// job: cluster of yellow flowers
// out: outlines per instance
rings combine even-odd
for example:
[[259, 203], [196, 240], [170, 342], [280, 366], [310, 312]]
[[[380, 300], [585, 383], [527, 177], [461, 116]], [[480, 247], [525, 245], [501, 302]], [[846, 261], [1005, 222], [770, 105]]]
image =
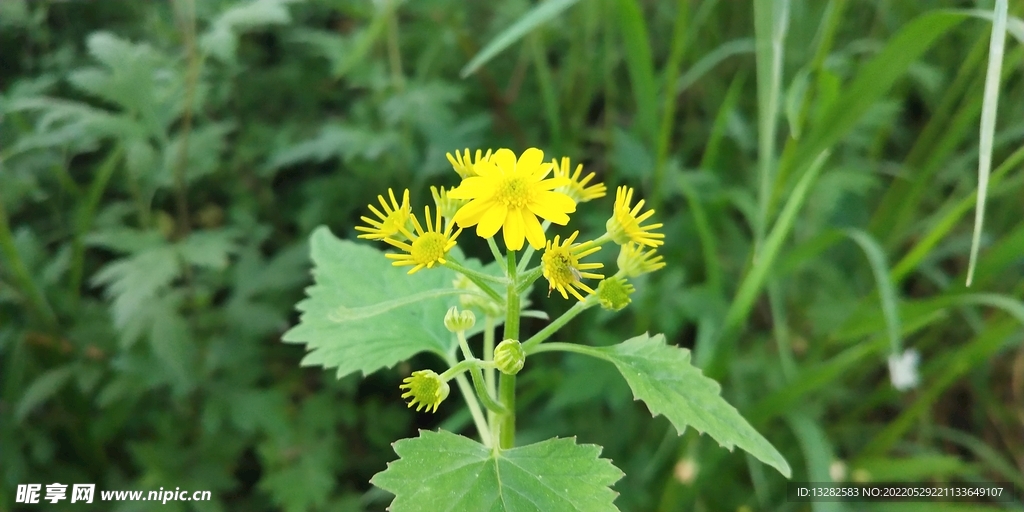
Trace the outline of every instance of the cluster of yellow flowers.
[[371, 204], [368, 208], [376, 218], [361, 217], [366, 226], [356, 226], [360, 238], [382, 240], [402, 252], [385, 255], [397, 266], [413, 266], [409, 273], [448, 263], [446, 257], [464, 228], [476, 227], [476, 235], [486, 239], [495, 237], [500, 230], [507, 251], [520, 251], [527, 242], [533, 250], [544, 250], [541, 260], [543, 276], [549, 281], [549, 290], [556, 290], [566, 299], [570, 293], [581, 301], [585, 298], [580, 292], [595, 293], [582, 279], [604, 279], [604, 275], [592, 272], [603, 267], [602, 263], [581, 263], [582, 259], [599, 251], [603, 243], [613, 242], [621, 246], [618, 262], [620, 277], [634, 277], [663, 268], [666, 264], [654, 248], [663, 244], [664, 234], [654, 231], [662, 227], [662, 223], [644, 224], [654, 213], [653, 209], [643, 212], [644, 200], [632, 204], [634, 189], [624, 186], [617, 188], [613, 212], [606, 224], [606, 233], [597, 239], [577, 243], [578, 230], [563, 240], [558, 235], [549, 241], [545, 232], [550, 223], [566, 225], [579, 204], [603, 197], [608, 193], [604, 184], [592, 183], [595, 173], [583, 176], [581, 163], [572, 172], [569, 158], [545, 162], [542, 150], [530, 147], [517, 157], [511, 150], [502, 148], [496, 151], [456, 152], [446, 156], [463, 181], [450, 189], [431, 187], [436, 209], [432, 220], [429, 205], [424, 208], [425, 230], [409, 204], [409, 190], [404, 190], [401, 203], [389, 189], [389, 201], [378, 195], [381, 210]]

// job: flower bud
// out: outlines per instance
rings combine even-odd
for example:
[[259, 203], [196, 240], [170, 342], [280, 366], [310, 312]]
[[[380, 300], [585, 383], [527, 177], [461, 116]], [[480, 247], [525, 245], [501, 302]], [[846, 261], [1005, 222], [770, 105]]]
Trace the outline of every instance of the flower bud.
[[661, 255], [657, 255], [655, 248], [645, 252], [644, 246], [633, 242], [629, 242], [622, 245], [617, 260], [617, 265], [620, 270], [626, 277], [633, 278], [658, 270], [665, 267], [664, 259]]
[[507, 375], [515, 375], [522, 369], [525, 363], [526, 355], [524, 349], [519, 341], [512, 339], [506, 339], [497, 345], [494, 350], [494, 361], [498, 370]]
[[408, 391], [400, 396], [404, 398], [411, 398], [408, 404], [410, 408], [418, 402], [417, 411], [424, 409], [435, 413], [440, 403], [446, 399], [450, 392], [450, 386], [437, 374], [431, 370], [414, 371], [411, 376], [406, 378], [399, 387]]
[[613, 276], [613, 277], [605, 279], [600, 282], [596, 293], [602, 308], [613, 311], [617, 311], [622, 309], [632, 302], [630, 296], [635, 290], [634, 286], [627, 282], [624, 278]]
[[475, 325], [475, 314], [470, 310], [459, 311], [456, 306], [452, 306], [447, 312], [444, 319], [444, 325], [449, 331], [454, 333], [469, 330]]

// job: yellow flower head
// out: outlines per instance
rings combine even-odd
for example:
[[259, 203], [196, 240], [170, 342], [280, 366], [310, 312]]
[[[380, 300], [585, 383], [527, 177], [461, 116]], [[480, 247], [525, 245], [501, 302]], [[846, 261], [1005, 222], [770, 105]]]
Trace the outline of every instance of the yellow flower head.
[[393, 190], [388, 188], [391, 204], [387, 203], [382, 195], [377, 196], [385, 214], [380, 212], [372, 203], [367, 206], [380, 220], [375, 220], [365, 216], [360, 217], [369, 227], [356, 225], [355, 229], [365, 233], [358, 235], [358, 238], [379, 240], [391, 237], [402, 238], [402, 231], [406, 226], [410, 218], [411, 212], [409, 201], [409, 189], [404, 190], [401, 206], [397, 201]]
[[601, 247], [588, 242], [581, 244], [573, 244], [580, 231], [576, 231], [561, 244], [559, 244], [559, 236], [555, 236], [553, 243], [548, 241], [542, 259], [542, 273], [549, 283], [549, 295], [552, 290], [558, 290], [564, 298], [568, 298], [567, 291], [581, 301], [585, 299], [577, 292], [577, 288], [585, 291], [589, 294], [593, 294], [594, 290], [582, 283], [582, 278], [597, 279], [602, 279], [604, 275], [592, 273], [587, 271], [603, 267], [602, 263], [580, 263], [579, 260], [598, 251]]
[[663, 256], [656, 254], [656, 249], [652, 249], [648, 251], [644, 251], [644, 246], [633, 242], [629, 242], [621, 246], [620, 253], [617, 259], [617, 265], [622, 273], [626, 276], [632, 278], [658, 270], [666, 266]]
[[607, 230], [616, 244], [623, 245], [630, 241], [647, 246], [656, 247], [664, 244], [664, 234], [652, 232], [654, 230], [663, 227], [662, 223], [651, 224], [644, 226], [640, 225], [654, 214], [654, 210], [649, 210], [641, 215], [640, 212], [645, 202], [642, 198], [631, 210], [630, 206], [634, 190], [630, 187], [620, 186], [617, 191], [613, 215], [606, 223]]
[[595, 173], [591, 172], [581, 179], [583, 164], [578, 164], [574, 172], [570, 175], [570, 159], [567, 157], [562, 157], [560, 165], [555, 161], [552, 162], [554, 166], [554, 173], [556, 177], [565, 178], [570, 180], [569, 184], [558, 189], [578, 203], [585, 202], [605, 196], [607, 189], [603, 183], [598, 183], [588, 186], [587, 184], [595, 177]]
[[461, 228], [452, 233], [453, 224], [449, 222], [446, 229], [442, 232], [442, 218], [438, 210], [435, 223], [431, 223], [430, 208], [426, 205], [425, 210], [426, 231], [423, 230], [415, 215], [411, 213], [411, 218], [416, 234], [411, 233], [403, 226], [400, 231], [410, 240], [411, 244], [402, 242], [391, 238], [385, 238], [384, 241], [405, 252], [396, 254], [390, 253], [384, 256], [394, 260], [393, 266], [414, 266], [408, 273], [412, 274], [425, 267], [430, 268], [436, 263], [442, 265], [446, 263], [445, 256], [450, 249], [456, 245], [455, 240], [461, 232]]
[[436, 207], [440, 213], [447, 221], [451, 222], [459, 208], [466, 204], [466, 201], [451, 198], [447, 194], [454, 188], [446, 190], [444, 186], [440, 187], [431, 186], [430, 188]]
[[511, 150], [502, 148], [496, 151], [491, 158], [475, 163], [474, 170], [478, 175], [465, 178], [461, 185], [448, 193], [451, 198], [472, 200], [456, 213], [455, 220], [461, 228], [477, 225], [477, 234], [483, 238], [490, 238], [502, 229], [505, 245], [510, 250], [522, 250], [525, 238], [535, 250], [543, 248], [547, 239], [537, 216], [563, 226], [570, 220], [567, 214], [575, 211], [576, 203], [568, 195], [554, 190], [570, 183], [567, 178], [555, 178], [545, 179], [552, 169], [552, 164], [543, 162], [543, 152], [535, 148], [526, 149], [518, 159]]
[[417, 412], [425, 408], [429, 412], [435, 412], [440, 404], [446, 399], [450, 392], [450, 386], [437, 374], [430, 370], [414, 371], [411, 376], [404, 379], [400, 389], [408, 390], [400, 397], [411, 398], [408, 404], [409, 408], [418, 403]]
[[456, 150], [454, 158], [451, 153], [446, 153], [446, 157], [452, 165], [454, 169], [463, 179], [478, 175], [474, 167], [482, 162], [489, 161], [493, 153], [489, 148], [485, 155], [481, 150], [477, 150], [475, 156], [475, 162], [472, 158], [468, 148], [461, 152]]

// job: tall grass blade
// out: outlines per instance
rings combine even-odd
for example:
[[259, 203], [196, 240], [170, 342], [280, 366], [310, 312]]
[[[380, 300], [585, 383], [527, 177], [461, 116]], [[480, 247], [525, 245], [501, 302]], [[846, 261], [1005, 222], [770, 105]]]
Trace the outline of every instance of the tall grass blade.
[[617, 0], [620, 26], [625, 50], [624, 54], [637, 107], [636, 128], [649, 148], [655, 148], [657, 127], [657, 92], [651, 47], [649, 40], [647, 26], [640, 6], [636, 0]]
[[999, 95], [999, 88], [1005, 44], [1008, 10], [1008, 0], [997, 0], [995, 6], [992, 32], [990, 43], [989, 59], [985, 83], [980, 131], [977, 204], [966, 284], [969, 288], [972, 282], [977, 260], [984, 218], [989, 176], [991, 169], [992, 151]]
[[747, 318], [754, 303], [764, 284], [784, 241], [792, 231], [797, 215], [807, 199], [813, 184], [823, 168], [830, 152], [822, 152], [794, 188], [777, 221], [765, 240], [761, 256], [753, 264], [750, 270], [744, 277], [726, 315], [721, 334], [715, 344], [709, 346], [711, 353], [703, 352], [697, 354], [697, 365], [707, 368], [706, 375], [717, 377], [723, 369], [719, 366], [723, 361], [734, 340]]
[[500, 33], [493, 39], [470, 60], [460, 72], [461, 78], [466, 78], [498, 54], [517, 42], [534, 29], [551, 20], [580, 0], [549, 0], [540, 3], [533, 7], [509, 27]]
[[886, 321], [888, 334], [892, 353], [897, 354], [902, 352], [902, 344], [900, 319], [898, 310], [896, 289], [889, 272], [884, 252], [878, 242], [867, 233], [858, 229], [849, 229], [844, 231], [848, 237], [859, 245], [867, 258], [876, 281], [883, 313]]
[[759, 207], [756, 225], [755, 260], [757, 259], [768, 221], [770, 200], [774, 182], [774, 149], [777, 130], [777, 117], [780, 106], [782, 67], [785, 36], [788, 28], [789, 8], [789, 0], [754, 0], [755, 44], [757, 77], [759, 126], [758, 134], [759, 182]]

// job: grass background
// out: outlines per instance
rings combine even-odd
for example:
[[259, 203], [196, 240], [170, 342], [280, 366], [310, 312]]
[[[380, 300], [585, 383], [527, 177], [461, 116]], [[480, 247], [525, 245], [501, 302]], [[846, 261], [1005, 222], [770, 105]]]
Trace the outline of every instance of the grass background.
[[[667, 269], [638, 282], [634, 306], [616, 315], [594, 311], [568, 325], [560, 339], [604, 346], [645, 331], [663, 332], [723, 385], [723, 394], [791, 461], [795, 480], [954, 481], [1008, 482], [1024, 493], [1024, 204], [1021, 4], [1011, 3], [1001, 69], [992, 70], [989, 59], [994, 2], [825, 0], [729, 1], [554, 0], [508, 2], [288, 0], [173, 2], [0, 1], [0, 250], [0, 511], [12, 510], [18, 483], [95, 482], [98, 489], [211, 489], [213, 502], [163, 505], [161, 510], [383, 510], [390, 498], [366, 482], [394, 456], [389, 443], [427, 427], [469, 432], [469, 415], [447, 406], [434, 416], [409, 413], [397, 395], [400, 378], [432, 361], [425, 358], [359, 379], [298, 367], [302, 349], [279, 342], [309, 281], [306, 236], [321, 223], [346, 238], [368, 202], [388, 187], [410, 187], [415, 205], [429, 202], [429, 185], [456, 183], [444, 153], [463, 148], [540, 147], [550, 156], [569, 155], [609, 186], [636, 186], [665, 224]], [[570, 355], [533, 358], [520, 379], [520, 442], [571, 435], [596, 444], [628, 475], [616, 485], [622, 511], [731, 510], [936, 510], [935, 505], [789, 504], [781, 476], [690, 431], [679, 438], [664, 418], [651, 419], [610, 366]], [[991, 151], [992, 173], [973, 284], [966, 286], [980, 160]], [[906, 347], [921, 352], [920, 386], [901, 394], [889, 382], [885, 359]], [[597, 235], [611, 210], [612, 196], [582, 207], [573, 224]], [[535, 304], [555, 314], [570, 304], [536, 293]], [[990, 510], [999, 505], [950, 505], [947, 510]], [[486, 247], [465, 241], [466, 251], [486, 258]], [[524, 331], [535, 332], [543, 323], [524, 318]]]

